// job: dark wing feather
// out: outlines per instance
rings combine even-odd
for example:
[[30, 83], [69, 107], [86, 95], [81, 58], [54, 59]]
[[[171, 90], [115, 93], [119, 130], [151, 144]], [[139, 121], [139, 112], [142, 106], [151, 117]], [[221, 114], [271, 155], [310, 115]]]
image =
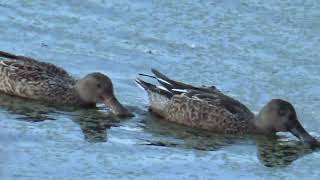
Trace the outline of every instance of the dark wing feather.
[[159, 87], [150, 83], [144, 81], [138, 78], [135, 81], [137, 84], [147, 91], [151, 92], [152, 93], [156, 93], [162, 95], [163, 95], [168, 98], [170, 99], [174, 94], [171, 92], [165, 89]]
[[195, 90], [210, 93], [210, 92], [214, 92], [219, 91], [215, 86], [207, 87], [197, 87], [184, 83], [173, 80], [167, 77], [167, 76], [155, 69], [151, 69], [152, 72], [156, 77], [159, 83], [166, 88], [171, 91], [176, 90], [174, 89], [189, 90]]

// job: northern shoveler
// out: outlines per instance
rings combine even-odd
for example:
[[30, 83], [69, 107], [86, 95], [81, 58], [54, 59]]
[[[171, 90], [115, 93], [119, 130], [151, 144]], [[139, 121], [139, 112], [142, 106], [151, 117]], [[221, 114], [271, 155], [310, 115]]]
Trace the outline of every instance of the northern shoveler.
[[86, 75], [83, 79], [77, 80], [71, 76], [63, 69], [53, 64], [39, 61], [28, 57], [14, 55], [9, 53], [0, 51], [0, 57], [3, 59], [0, 62], [0, 91], [8, 94], [30, 99], [45, 101], [50, 103], [77, 106], [88, 106], [95, 105], [100, 101], [105, 103], [111, 110], [115, 114], [121, 116], [130, 116], [132, 115], [117, 99], [114, 94], [113, 85], [109, 77], [101, 73], [97, 72]]
[[284, 132], [288, 131], [301, 140], [313, 145], [319, 146], [319, 142], [307, 132], [299, 122], [295, 109], [292, 104], [284, 100], [278, 99], [274, 99], [265, 105], [256, 117], [244, 104], [224, 94], [215, 87], [197, 87], [187, 84], [169, 79], [168, 77], [156, 70], [152, 69], [154, 76], [139, 74], [154, 78], [159, 82], [161, 86], [157, 86], [140, 79], [136, 79], [137, 84], [147, 91], [150, 103], [150, 110], [160, 116], [170, 121], [174, 122], [195, 128], [207, 130], [218, 133], [231, 134], [256, 134], [273, 135], [277, 132]]

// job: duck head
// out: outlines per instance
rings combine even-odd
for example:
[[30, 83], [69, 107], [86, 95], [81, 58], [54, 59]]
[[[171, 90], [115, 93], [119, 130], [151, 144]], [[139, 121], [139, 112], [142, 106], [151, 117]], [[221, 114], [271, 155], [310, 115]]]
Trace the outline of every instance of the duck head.
[[295, 109], [292, 104], [284, 100], [278, 99], [273, 99], [266, 105], [262, 109], [258, 115], [255, 124], [258, 130], [259, 131], [266, 134], [274, 134], [277, 132], [290, 132], [299, 139], [303, 142], [308, 144], [312, 147], [320, 147], [320, 143], [305, 130], [299, 121], [296, 113]]
[[88, 104], [95, 104], [101, 102], [102, 102], [108, 106], [115, 115], [120, 116], [133, 116], [133, 114], [122, 105], [117, 99], [114, 94], [113, 85], [110, 79], [105, 75], [101, 73], [91, 73], [86, 76], [82, 79], [78, 81], [76, 85], [76, 89], [80, 96], [81, 100]]

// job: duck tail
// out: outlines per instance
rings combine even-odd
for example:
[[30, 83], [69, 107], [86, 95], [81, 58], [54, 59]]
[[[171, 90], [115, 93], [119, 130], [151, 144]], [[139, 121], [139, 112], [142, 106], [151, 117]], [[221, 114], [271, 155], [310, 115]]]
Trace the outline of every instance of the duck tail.
[[166, 113], [166, 111], [165, 113], [166, 108], [170, 102], [170, 100], [174, 94], [162, 86], [157, 86], [153, 84], [149, 83], [138, 78], [135, 81], [139, 87], [140, 87], [146, 91], [147, 91], [149, 98], [149, 110], [156, 114], [160, 116], [165, 117]]
[[[142, 80], [138, 78], [136, 79], [135, 80], [136, 84], [140, 87], [146, 91], [151, 94], [156, 94], [164, 96], [169, 99], [174, 95], [173, 93], [164, 87], [160, 86], [157, 86], [148, 82]], [[140, 74], [140, 75], [145, 76], [150, 76], [148, 75], [144, 75]]]
[[166, 76], [155, 69], [151, 69], [151, 70], [154, 75], [155, 76], [151, 75], [143, 74], [138, 74], [141, 76], [149, 77], [157, 80], [160, 84], [161, 85], [169, 91], [173, 92], [176, 89], [178, 89], [182, 87], [178, 85], [180, 83], [178, 82], [177, 82], [173, 80], [172, 80]]
[[155, 86], [158, 88], [165, 89], [165, 91], [169, 92], [173, 95], [176, 94], [187, 93], [188, 91], [188, 89], [199, 89], [197, 88], [192, 86], [184, 83], [173, 80], [169, 78], [165, 75], [161, 73], [155, 69], [151, 69], [151, 70], [154, 75], [140, 74], [138, 75], [142, 76], [149, 77], [157, 80], [161, 86]]
[[145, 74], [141, 74], [141, 73], [138, 75], [143, 76], [149, 77], [155, 79], [163, 86], [168, 90], [170, 90], [174, 88], [172, 84], [169, 82], [171, 80], [169, 79], [165, 76], [164, 77], [166, 78], [158, 77], [157, 75], [155, 76]]
[[27, 57], [18, 55], [14, 55], [14, 54], [8, 52], [0, 51], [0, 57], [1, 57], [13, 60], [28, 61], [34, 61], [34, 59]]
[[0, 57], [2, 57], [10, 59], [16, 59], [19, 57], [15, 55], [7, 52], [1, 51], [0, 52]]
[[[169, 78], [167, 76], [155, 69], [151, 69], [152, 72], [158, 80], [160, 84], [164, 86], [171, 91], [179, 90], [183, 90], [183, 91], [187, 89], [197, 89], [191, 85], [176, 81]], [[159, 80], [160, 78], [160, 82]]]

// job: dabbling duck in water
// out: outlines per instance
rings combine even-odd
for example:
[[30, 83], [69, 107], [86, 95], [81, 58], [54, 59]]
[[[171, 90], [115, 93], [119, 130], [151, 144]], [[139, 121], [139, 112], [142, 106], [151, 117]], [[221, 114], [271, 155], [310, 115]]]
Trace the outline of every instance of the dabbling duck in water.
[[82, 79], [77, 80], [72, 77], [63, 69], [52, 64], [35, 60], [34, 59], [22, 56], [18, 56], [5, 52], [0, 51], [0, 57], [4, 58], [0, 62], [0, 91], [12, 95], [19, 96], [25, 98], [44, 101], [49, 103], [76, 106], [89, 106], [96, 105], [96, 103], [103, 102], [108, 106], [115, 115], [124, 116], [132, 116], [132, 113], [127, 110], [117, 99], [114, 94], [112, 82], [107, 76], [101, 73], [93, 73], [89, 74]]
[[218, 133], [229, 134], [238, 134], [242, 135], [249, 134], [254, 134], [273, 135], [278, 132], [290, 132], [302, 141], [307, 143], [313, 147], [319, 147], [319, 142], [306, 131], [300, 123], [297, 117], [294, 107], [287, 101], [279, 99], [274, 99], [265, 105], [257, 116], [256, 116], [244, 105], [238, 101], [222, 93], [214, 87], [197, 87], [187, 84], [175, 81], [170, 79], [163, 74], [153, 69], [152, 71], [155, 76], [140, 74], [141, 75], [151, 77], [157, 79], [161, 86], [157, 86], [137, 78], [136, 83], [148, 92], [150, 104], [150, 110], [160, 116], [170, 121], [185, 125], [191, 127], [207, 130]]

